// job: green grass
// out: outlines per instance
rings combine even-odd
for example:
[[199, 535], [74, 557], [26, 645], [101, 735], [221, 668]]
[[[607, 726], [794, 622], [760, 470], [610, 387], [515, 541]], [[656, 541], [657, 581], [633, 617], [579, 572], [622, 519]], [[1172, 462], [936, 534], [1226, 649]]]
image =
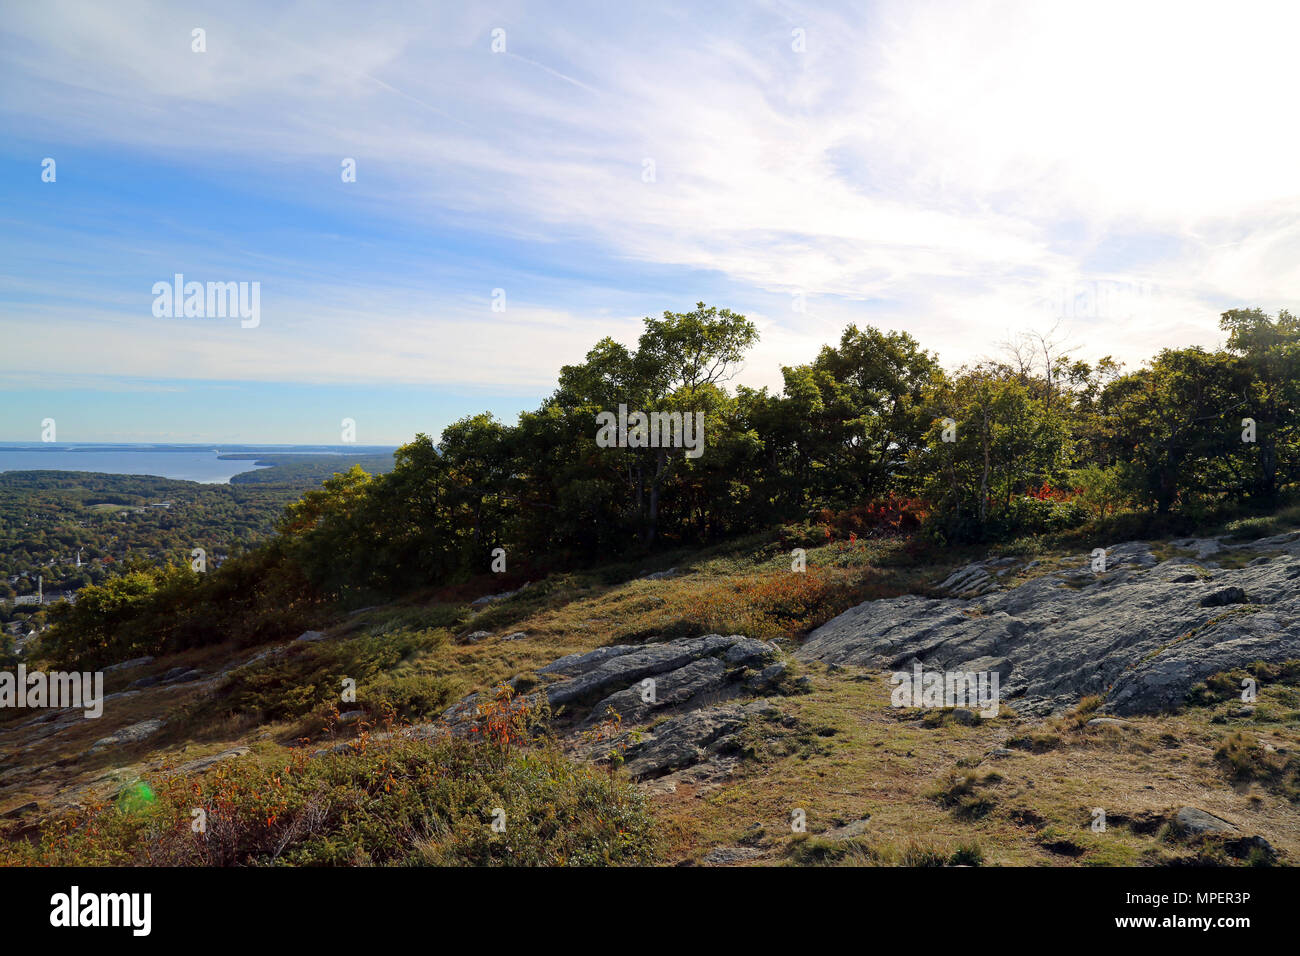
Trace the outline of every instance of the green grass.
[[1300, 504], [1295, 504], [1268, 515], [1253, 516], [1230, 521], [1222, 527], [1223, 533], [1237, 540], [1252, 540], [1287, 533], [1300, 527]]

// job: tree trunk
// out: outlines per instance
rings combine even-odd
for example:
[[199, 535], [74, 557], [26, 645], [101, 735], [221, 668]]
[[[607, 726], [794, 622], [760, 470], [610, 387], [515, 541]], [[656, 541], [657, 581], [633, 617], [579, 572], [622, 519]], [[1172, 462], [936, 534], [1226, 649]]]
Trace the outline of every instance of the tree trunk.
[[656, 469], [650, 485], [648, 519], [645, 537], [646, 547], [653, 546], [657, 532], [660, 487], [666, 468], [667, 453], [663, 448], [657, 451]]
[[983, 465], [980, 486], [979, 509], [979, 520], [982, 528], [986, 522], [987, 514], [988, 491], [990, 476], [990, 438], [987, 411], [985, 411], [982, 423]]

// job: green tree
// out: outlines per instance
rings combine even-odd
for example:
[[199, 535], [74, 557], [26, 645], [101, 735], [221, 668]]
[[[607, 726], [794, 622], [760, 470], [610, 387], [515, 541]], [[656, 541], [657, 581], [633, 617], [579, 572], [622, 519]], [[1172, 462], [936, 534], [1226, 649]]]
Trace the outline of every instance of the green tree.
[[830, 427], [806, 429], [809, 440], [818, 444], [815, 458], [824, 464], [823, 473], [830, 479], [826, 491], [841, 505], [882, 494], [894, 482], [911, 453], [918, 447], [931, 423], [923, 404], [923, 394], [941, 375], [937, 360], [905, 332], [882, 332], [870, 325], [861, 330], [850, 324], [842, 334], [838, 347], [824, 346], [812, 367], [822, 396], [822, 406], [840, 421], [824, 423]]
[[1107, 386], [1101, 399], [1115, 458], [1135, 466], [1129, 470], [1135, 495], [1162, 516], [1171, 513], [1180, 502], [1186, 504], [1236, 492], [1243, 486], [1246, 465], [1239, 421], [1247, 405], [1243, 394], [1247, 386], [1240, 370], [1225, 352], [1210, 353], [1199, 348], [1164, 350], [1142, 370], [1120, 377]]
[[[635, 353], [607, 338], [589, 352], [583, 364], [561, 368], [559, 389], [552, 401], [564, 407], [580, 408], [593, 414], [592, 440], [595, 412], [616, 410], [621, 403], [631, 411], [651, 412], [708, 413], [716, 406], [720, 393], [716, 387], [730, 378], [747, 349], [758, 339], [757, 329], [744, 316], [699, 303], [694, 311], [685, 313], [665, 312], [661, 320], [647, 317]], [[605, 467], [624, 476], [644, 545], [651, 546], [658, 535], [662, 492], [675, 466], [684, 456], [684, 449], [658, 448], [605, 449], [600, 457]]]
[[1249, 310], [1231, 310], [1222, 314], [1220, 325], [1229, 335], [1226, 350], [1238, 358], [1239, 365], [1246, 377], [1244, 415], [1255, 420], [1258, 451], [1256, 475], [1251, 490], [1269, 503], [1277, 499], [1281, 484], [1300, 476], [1300, 372], [1300, 320], [1283, 309], [1274, 320], [1257, 308]]
[[934, 506], [936, 527], [952, 538], [979, 538], [988, 536], [996, 521], [1008, 512], [1016, 495], [1061, 476], [1069, 447], [1068, 422], [1058, 409], [1048, 409], [1046, 399], [1033, 396], [1031, 387], [1004, 366], [988, 363], [963, 369], [950, 379], [936, 380], [926, 397], [935, 417], [922, 445], [913, 450], [913, 466], [922, 490]]

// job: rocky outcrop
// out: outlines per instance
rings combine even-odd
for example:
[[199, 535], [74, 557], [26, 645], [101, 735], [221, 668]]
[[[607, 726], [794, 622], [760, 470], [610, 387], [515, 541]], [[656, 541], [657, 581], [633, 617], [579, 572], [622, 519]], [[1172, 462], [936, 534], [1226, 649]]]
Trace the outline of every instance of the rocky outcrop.
[[641, 577], [642, 580], [660, 580], [669, 579], [678, 576], [679, 572], [677, 568], [673, 567], [665, 570], [643, 574]]
[[[775, 646], [738, 635], [708, 635], [701, 637], [641, 645], [619, 645], [561, 659], [538, 671], [539, 675], [555, 679], [543, 692], [552, 708], [570, 704], [593, 703], [602, 712], [601, 701], [646, 680], [652, 681], [654, 686], [638, 687], [645, 692], [652, 692], [657, 701], [645, 713], [672, 705], [665, 700], [680, 704], [700, 693], [721, 689], [743, 667], [775, 657]], [[713, 659], [714, 664], [688, 669], [690, 664]], [[659, 696], [660, 684], [670, 691], [666, 699]]]
[[626, 771], [635, 778], [643, 780], [661, 777], [671, 772], [706, 764], [711, 777], [730, 770], [738, 760], [739, 745], [736, 737], [750, 718], [768, 714], [774, 709], [771, 702], [760, 700], [701, 708], [666, 720], [647, 731], [640, 732], [622, 754]]
[[637, 684], [612, 693], [600, 700], [591, 710], [586, 723], [595, 723], [611, 711], [618, 714], [624, 722], [638, 723], [649, 719], [656, 710], [687, 704], [694, 698], [707, 692], [719, 690], [726, 682], [726, 665], [718, 658], [706, 657], [646, 680], [646, 685]]
[[515, 596], [527, 589], [531, 583], [526, 583], [518, 589], [491, 595], [486, 595], [472, 601], [471, 605], [475, 607], [480, 607], [506, 600]]
[[172, 769], [171, 773], [180, 775], [200, 773], [219, 763], [245, 755], [249, 752], [249, 748], [241, 746], [186, 762]]
[[201, 679], [206, 675], [200, 670], [183, 666], [178, 666], [158, 675], [141, 678], [128, 685], [128, 689], [142, 689], [155, 686], [187, 683]]
[[908, 596], [864, 602], [814, 631], [794, 656], [801, 660], [905, 670], [917, 663], [928, 669], [998, 672], [1003, 700], [1022, 699], [1031, 709], [1047, 701], [1053, 709], [1087, 694], [1106, 694], [1106, 709], [1121, 715], [1157, 712], [1180, 705], [1191, 687], [1213, 674], [1259, 660], [1278, 661], [1300, 656], [1300, 534], [1271, 537], [1236, 547], [1257, 556], [1240, 567], [1221, 567], [1218, 561], [1229, 549], [1213, 538], [1172, 542], [1183, 554], [1160, 560], [1146, 543], [1131, 542], [1106, 549], [1105, 571], [1093, 572], [1091, 556], [1084, 556], [1050, 572], [1006, 558], [971, 565], [952, 575], [939, 587], [948, 597]]
[[89, 753], [94, 753], [107, 748], [114, 748], [142, 742], [162, 728], [164, 721], [156, 718], [152, 718], [124, 727], [108, 737], [102, 738], [90, 746]]
[[1198, 837], [1212, 835], [1236, 834], [1240, 832], [1235, 825], [1219, 817], [1194, 807], [1183, 807], [1178, 810], [1174, 819], [1181, 832], [1190, 837]]
[[[524, 697], [531, 707], [546, 702], [558, 716], [558, 724], [569, 736], [572, 749], [588, 759], [603, 759], [615, 751], [621, 756], [630, 775], [646, 780], [705, 763], [712, 775], [729, 768], [736, 735], [748, 719], [772, 707], [765, 701], [744, 698], [776, 690], [785, 671], [774, 645], [739, 635], [714, 635], [637, 645], [614, 645], [562, 657], [537, 671], [544, 685]], [[474, 694], [445, 711], [441, 723], [455, 732], [471, 727], [478, 712], [480, 696]], [[608, 735], [603, 730], [612, 716], [617, 715], [617, 730]]]
[[136, 668], [150, 664], [154, 661], [154, 656], [145, 656], [131, 659], [107, 666], [103, 668], [104, 673], [109, 673]]

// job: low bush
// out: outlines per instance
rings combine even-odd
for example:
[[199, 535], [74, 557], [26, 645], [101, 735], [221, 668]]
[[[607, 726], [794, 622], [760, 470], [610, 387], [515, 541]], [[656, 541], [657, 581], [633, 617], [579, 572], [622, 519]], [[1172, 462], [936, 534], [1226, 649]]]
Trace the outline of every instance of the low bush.
[[[0, 863], [26, 865], [252, 866], [257, 865], [609, 865], [653, 863], [658, 856], [651, 821], [640, 795], [626, 783], [593, 766], [571, 762], [549, 740], [527, 746], [498, 727], [469, 739], [448, 735], [429, 741], [362, 738], [346, 751], [309, 757], [302, 749], [272, 764], [249, 757], [216, 767], [203, 776], [171, 775], [125, 788], [116, 799], [47, 823], [35, 841], [0, 843]], [[199, 808], [204, 815], [202, 832], [196, 832]]]

